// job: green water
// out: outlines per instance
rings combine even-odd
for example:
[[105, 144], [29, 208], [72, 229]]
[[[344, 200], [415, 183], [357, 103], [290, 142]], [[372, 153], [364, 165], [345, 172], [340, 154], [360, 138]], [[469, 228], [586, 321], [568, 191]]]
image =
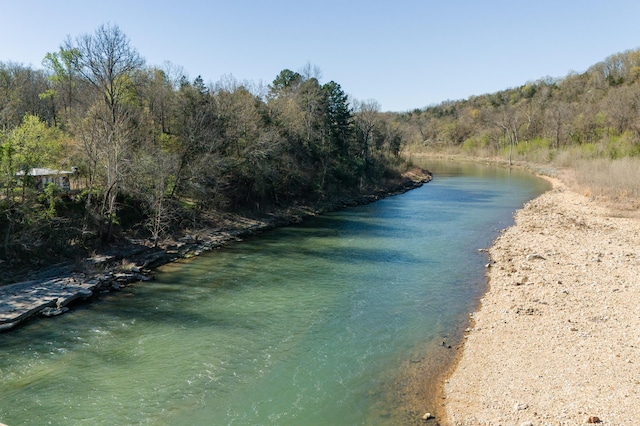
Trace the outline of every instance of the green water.
[[126, 424], [197, 425], [373, 425], [402, 424], [392, 406], [400, 402], [389, 391], [404, 364], [430, 342], [454, 338], [485, 288], [484, 265], [488, 259], [477, 249], [489, 246], [499, 230], [511, 224], [514, 210], [547, 188], [543, 182], [525, 174], [492, 167], [428, 162], [437, 177], [425, 187], [369, 205], [333, 213], [293, 227], [279, 229], [192, 260], [166, 266], [157, 273], [157, 280], [133, 286], [52, 320], [37, 321], [0, 336], [0, 421], [10, 425]]

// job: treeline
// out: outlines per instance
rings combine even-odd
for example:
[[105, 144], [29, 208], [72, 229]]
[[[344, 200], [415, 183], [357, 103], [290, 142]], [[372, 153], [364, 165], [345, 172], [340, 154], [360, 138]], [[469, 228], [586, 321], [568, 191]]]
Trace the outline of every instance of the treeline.
[[[267, 88], [230, 78], [208, 85], [199, 77], [192, 81], [176, 66], [149, 67], [117, 26], [106, 25], [89, 34], [66, 40], [57, 52], [47, 53], [41, 70], [15, 63], [0, 63], [0, 206], [1, 256], [6, 258], [17, 255], [110, 241], [124, 227], [158, 241], [169, 227], [198, 222], [199, 218], [212, 212], [251, 211], [262, 214], [270, 209], [356, 193], [387, 178], [397, 177], [395, 166], [400, 165], [401, 133], [375, 101], [352, 101], [337, 82], [320, 83], [317, 70], [309, 66], [299, 72], [284, 69]], [[39, 189], [31, 170], [44, 167], [59, 170], [78, 170], [71, 178], [74, 197], [67, 196], [55, 183]]]
[[632, 50], [610, 56], [582, 73], [571, 73], [563, 78], [546, 78], [515, 88], [458, 101], [451, 101], [397, 115], [396, 120], [403, 130], [403, 134], [413, 151], [456, 149], [471, 155], [500, 155], [513, 159], [524, 159], [545, 162], [561, 151], [584, 157], [604, 157], [613, 159], [640, 155], [640, 50]]

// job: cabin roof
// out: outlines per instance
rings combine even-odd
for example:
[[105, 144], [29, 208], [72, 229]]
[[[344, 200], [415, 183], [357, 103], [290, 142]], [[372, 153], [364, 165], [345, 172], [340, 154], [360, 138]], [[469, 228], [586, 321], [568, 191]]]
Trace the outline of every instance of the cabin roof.
[[[50, 176], [67, 175], [71, 175], [75, 172], [71, 171], [67, 171], [44, 168], [32, 168], [26, 175], [33, 176]], [[26, 172], [22, 171], [16, 172], [16, 176], [24, 176]]]

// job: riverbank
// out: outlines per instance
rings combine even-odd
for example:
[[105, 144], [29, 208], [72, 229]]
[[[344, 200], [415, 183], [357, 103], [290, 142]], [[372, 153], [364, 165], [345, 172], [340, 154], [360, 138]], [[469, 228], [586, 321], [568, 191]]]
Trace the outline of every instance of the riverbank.
[[440, 423], [457, 425], [573, 425], [591, 423], [617, 426], [635, 424], [640, 415], [640, 339], [635, 331], [640, 328], [640, 220], [624, 212], [618, 212], [570, 189], [560, 180], [552, 179], [553, 189], [528, 203], [515, 216], [515, 225], [502, 233], [489, 251], [490, 259], [487, 272], [490, 287], [481, 300], [481, 307], [472, 316], [472, 325], [465, 338], [462, 352], [443, 386], [441, 413]]
[[[402, 180], [384, 188], [373, 190], [369, 194], [332, 201], [313, 206], [300, 206], [271, 214], [257, 219], [233, 215], [217, 218], [218, 228], [203, 228], [188, 234], [167, 239], [160, 247], [149, 246], [143, 241], [128, 241], [109, 247], [84, 259], [41, 267], [37, 270], [15, 275], [24, 279], [0, 286], [0, 332], [12, 329], [25, 322], [38, 318], [57, 316], [68, 311], [73, 305], [112, 291], [116, 291], [129, 284], [152, 279], [154, 268], [179, 259], [190, 258], [221, 247], [229, 243], [279, 227], [301, 222], [309, 217], [346, 207], [370, 203], [386, 197], [403, 193], [421, 186], [433, 178], [429, 172], [419, 169], [412, 169], [403, 175]], [[8, 274], [14, 271], [2, 271]]]

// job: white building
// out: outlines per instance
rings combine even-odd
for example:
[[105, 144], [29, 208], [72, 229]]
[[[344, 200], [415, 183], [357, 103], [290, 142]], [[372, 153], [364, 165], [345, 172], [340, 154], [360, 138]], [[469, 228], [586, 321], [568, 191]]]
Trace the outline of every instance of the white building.
[[[45, 168], [33, 168], [26, 174], [35, 178], [35, 185], [37, 189], [43, 190], [48, 183], [53, 183], [60, 187], [64, 191], [70, 191], [70, 177], [77, 173], [78, 169], [74, 167], [69, 171], [56, 170]], [[15, 174], [19, 181], [25, 174], [24, 170]]]

